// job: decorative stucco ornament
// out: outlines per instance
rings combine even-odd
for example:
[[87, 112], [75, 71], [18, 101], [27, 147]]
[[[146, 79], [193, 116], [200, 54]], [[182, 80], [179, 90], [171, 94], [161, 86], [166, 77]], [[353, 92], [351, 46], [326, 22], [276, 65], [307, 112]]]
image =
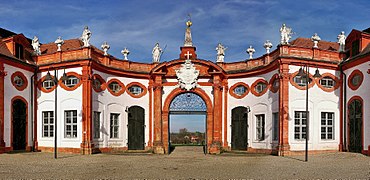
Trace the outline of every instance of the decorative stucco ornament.
[[255, 52], [255, 50], [251, 45], [247, 50], [246, 52], [249, 54], [249, 59], [253, 59], [253, 55]]
[[105, 41], [101, 46], [102, 50], [103, 49], [105, 57], [106, 56], [108, 56], [108, 51], [110, 48], [109, 44]]
[[60, 35], [55, 42], [56, 45], [57, 43], [57, 51], [61, 51], [61, 47], [64, 43], [64, 41]]
[[90, 39], [92, 34], [90, 30], [89, 31], [88, 26], [85, 26], [81, 37], [80, 38], [84, 45], [82, 46], [85, 47], [89, 47], [90, 45]]
[[124, 58], [124, 60], [128, 60], [128, 56], [130, 53], [130, 52], [126, 47], [120, 52], [123, 54]]
[[291, 36], [293, 33], [291, 28], [286, 27], [285, 23], [284, 25], [283, 23], [281, 29], [280, 27], [281, 39], [281, 43], [282, 45], [286, 45], [289, 44], [289, 39], [290, 41]]
[[34, 36], [33, 40], [32, 38], [32, 45], [35, 55], [41, 55], [40, 45], [39, 40], [37, 36]]
[[196, 70], [194, 66], [194, 65], [189, 58], [191, 54], [189, 52], [185, 55], [187, 55], [187, 59], [186, 59], [184, 64], [182, 64], [180, 69], [176, 70], [176, 74], [178, 81], [178, 85], [181, 89], [185, 89], [188, 91], [198, 86], [197, 82], [199, 74], [199, 70]]
[[311, 38], [311, 39], [313, 42], [314, 43], [313, 48], [318, 48], [318, 42], [322, 39], [316, 34], [318, 33], [314, 33], [314, 34]]
[[269, 54], [270, 53], [270, 49], [271, 49], [273, 45], [272, 44], [269, 40], [265, 40], [267, 41], [265, 42], [263, 47], [266, 49], [266, 53]]
[[345, 50], [345, 43], [346, 37], [344, 31], [340, 31], [342, 32], [338, 35], [337, 40], [338, 38], [339, 48], [339, 52], [344, 52]]

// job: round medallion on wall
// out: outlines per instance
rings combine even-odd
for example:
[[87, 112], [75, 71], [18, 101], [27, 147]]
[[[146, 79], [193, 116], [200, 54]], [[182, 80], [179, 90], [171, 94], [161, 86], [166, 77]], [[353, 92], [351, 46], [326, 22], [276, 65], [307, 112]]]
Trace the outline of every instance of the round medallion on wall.
[[363, 79], [364, 77], [362, 72], [356, 69], [357, 70], [355, 70], [349, 75], [348, 80], [348, 84], [349, 88], [353, 90], [357, 90], [361, 85], [363, 81]]
[[11, 81], [13, 85], [17, 90], [22, 91], [27, 87], [28, 83], [27, 79], [23, 73], [19, 71], [17, 71], [13, 73], [11, 77]]

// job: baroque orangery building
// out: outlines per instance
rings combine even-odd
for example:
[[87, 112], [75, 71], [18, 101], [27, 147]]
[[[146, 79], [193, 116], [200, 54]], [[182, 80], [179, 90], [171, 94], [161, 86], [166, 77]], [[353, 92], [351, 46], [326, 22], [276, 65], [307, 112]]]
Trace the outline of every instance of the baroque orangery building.
[[246, 61], [224, 62], [224, 48], [221, 43], [217, 46], [217, 61], [199, 59], [191, 38], [191, 22], [187, 21], [184, 44], [180, 49], [179, 58], [159, 62], [162, 51], [157, 43], [153, 50], [153, 63], [141, 63], [128, 60], [129, 51], [125, 48], [122, 52], [124, 59], [119, 59], [108, 54], [109, 45], [105, 42], [101, 49], [89, 44], [91, 33], [86, 26], [81, 38], [65, 40], [59, 37], [54, 43], [40, 44], [37, 37], [31, 39], [4, 29], [0, 30], [0, 152], [7, 152], [16, 150], [39, 151], [53, 151], [56, 146], [60, 152], [91, 154], [91, 153], [133, 150], [143, 150], [161, 154], [169, 152], [170, 141], [169, 137], [170, 115], [178, 113], [205, 113], [206, 149], [208, 153], [217, 154], [223, 151], [241, 150], [282, 155], [303, 152], [305, 148], [305, 140], [308, 133], [308, 149], [310, 153], [325, 151], [348, 151], [369, 154], [370, 140], [370, 99], [369, 95], [370, 29], [362, 31], [354, 30], [346, 38], [343, 32], [338, 35], [338, 42], [329, 42], [321, 40], [316, 34], [310, 38], [298, 38], [290, 41], [291, 29], [283, 25], [280, 30], [281, 34], [281, 42], [274, 50], [268, 40], [264, 45], [266, 52], [262, 57], [253, 58], [254, 49], [250, 47], [247, 51], [251, 57]]

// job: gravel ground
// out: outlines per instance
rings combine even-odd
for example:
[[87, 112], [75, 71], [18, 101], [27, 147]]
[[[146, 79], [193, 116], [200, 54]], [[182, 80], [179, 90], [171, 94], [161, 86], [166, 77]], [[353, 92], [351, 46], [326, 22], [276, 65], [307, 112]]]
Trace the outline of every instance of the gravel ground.
[[303, 162], [304, 156], [297, 156], [283, 157], [264, 155], [235, 154], [211, 155], [203, 155], [201, 147], [177, 147], [171, 155], [158, 155], [124, 154], [117, 155], [109, 154], [82, 155], [60, 154], [58, 159], [53, 159], [53, 153], [32, 153], [0, 154], [0, 179], [370, 179], [370, 157], [359, 154], [351, 153], [332, 153], [317, 155], [311, 155], [308, 162]]

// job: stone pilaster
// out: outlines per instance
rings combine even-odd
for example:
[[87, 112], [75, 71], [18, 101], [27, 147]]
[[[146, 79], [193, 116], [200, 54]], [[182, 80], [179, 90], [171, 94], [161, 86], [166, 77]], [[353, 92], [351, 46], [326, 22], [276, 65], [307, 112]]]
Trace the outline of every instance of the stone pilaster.
[[213, 85], [214, 107], [213, 114], [214, 112], [213, 135], [212, 144], [211, 144], [209, 152], [212, 154], [218, 154], [221, 152], [222, 142], [222, 92], [223, 88], [221, 78], [217, 75], [214, 76]]
[[156, 76], [154, 80], [153, 86], [154, 96], [154, 122], [154, 145], [153, 143], [154, 149], [154, 153], [159, 154], [164, 154], [165, 152], [163, 141], [163, 130], [162, 125], [163, 127], [162, 114], [162, 84], [162, 80], [161, 76]]
[[288, 141], [289, 135], [288, 127], [289, 117], [289, 64], [281, 64], [280, 67], [280, 79], [279, 100], [279, 140], [278, 151], [278, 155], [283, 156], [287, 153], [286, 152], [290, 150], [290, 146]]
[[92, 76], [91, 72], [92, 73], [90, 64], [88, 65], [83, 65], [82, 70], [82, 74], [81, 78], [82, 82], [82, 93], [83, 91], [82, 98], [82, 134], [81, 153], [84, 154], [92, 154], [93, 152], [94, 144], [93, 146], [92, 135], [92, 84], [90, 76], [91, 78]]

